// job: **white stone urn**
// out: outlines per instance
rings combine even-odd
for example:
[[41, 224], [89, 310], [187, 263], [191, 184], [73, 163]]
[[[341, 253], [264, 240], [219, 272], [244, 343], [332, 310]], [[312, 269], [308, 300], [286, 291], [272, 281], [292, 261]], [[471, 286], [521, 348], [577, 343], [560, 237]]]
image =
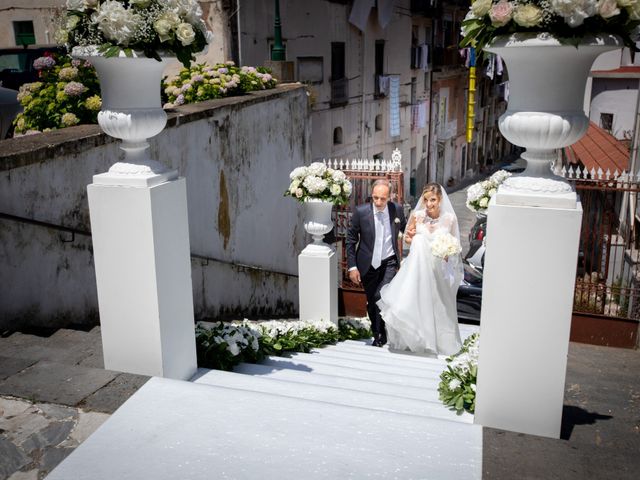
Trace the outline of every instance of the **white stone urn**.
[[485, 50], [497, 54], [505, 60], [509, 78], [509, 95], [507, 111], [499, 118], [499, 128], [504, 137], [512, 144], [527, 148], [521, 157], [527, 161], [527, 167], [522, 174], [507, 179], [500, 188], [499, 193], [521, 193], [541, 196], [552, 195], [565, 198], [564, 207], [575, 208], [575, 194], [568, 183], [552, 173], [551, 165], [557, 158], [557, 149], [566, 147], [578, 141], [588, 131], [589, 119], [584, 112], [584, 98], [586, 83], [592, 64], [600, 54], [623, 47], [621, 37], [607, 34], [585, 37], [578, 46], [561, 42], [547, 33], [516, 33], [495, 38]]
[[332, 230], [333, 226], [331, 215], [333, 204], [332, 202], [319, 199], [308, 198], [304, 203], [304, 229], [312, 236], [313, 241], [310, 245], [306, 247], [305, 251], [315, 250], [319, 252], [325, 252], [327, 248], [332, 248], [323, 241], [323, 237]]
[[159, 162], [150, 157], [148, 139], [160, 133], [166, 125], [167, 116], [161, 105], [161, 79], [164, 68], [174, 57], [162, 57], [161, 61], [147, 57], [141, 52], [133, 52], [133, 57], [127, 57], [122, 51], [118, 57], [106, 57], [99, 53], [95, 46], [73, 48], [72, 56], [89, 61], [96, 69], [100, 81], [102, 101], [102, 108], [98, 115], [98, 123], [106, 134], [122, 140], [121, 148], [125, 153], [124, 159], [111, 166], [107, 175], [101, 179], [101, 183], [112, 183], [120, 185], [150, 186], [177, 178], [177, 171], [169, 169]]

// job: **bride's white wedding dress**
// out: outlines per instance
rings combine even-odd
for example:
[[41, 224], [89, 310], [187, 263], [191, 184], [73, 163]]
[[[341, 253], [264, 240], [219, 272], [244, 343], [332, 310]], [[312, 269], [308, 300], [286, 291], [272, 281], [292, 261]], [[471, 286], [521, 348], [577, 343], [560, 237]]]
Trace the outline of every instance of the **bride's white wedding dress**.
[[456, 300], [456, 295], [462, 276], [462, 266], [459, 254], [446, 260], [432, 255], [431, 243], [437, 231], [444, 230], [459, 239], [457, 220], [453, 212], [442, 213], [438, 219], [430, 219], [423, 209], [413, 213], [416, 219], [416, 233], [411, 242], [410, 251], [393, 280], [382, 288], [378, 305], [386, 325], [389, 348], [422, 353], [452, 355], [461, 349], [461, 340], [458, 326]]

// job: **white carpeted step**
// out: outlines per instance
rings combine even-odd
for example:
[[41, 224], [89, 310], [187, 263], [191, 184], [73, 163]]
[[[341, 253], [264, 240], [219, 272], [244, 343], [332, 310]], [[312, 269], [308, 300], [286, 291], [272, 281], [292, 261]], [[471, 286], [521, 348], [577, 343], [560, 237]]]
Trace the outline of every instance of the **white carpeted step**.
[[355, 390], [280, 380], [266, 376], [251, 376], [215, 370], [207, 370], [201, 369], [192, 381], [198, 383], [280, 395], [364, 408], [430, 417], [473, 423], [473, 416], [468, 414], [459, 415], [448, 409], [439, 401], [427, 401]]
[[255, 392], [158, 378], [152, 378], [113, 414], [100, 428], [74, 451], [48, 476], [48, 480], [179, 479], [292, 479], [401, 478], [458, 479], [480, 479], [482, 471], [482, 430], [480, 426], [451, 421], [358, 408]]
[[[328, 346], [311, 350], [311, 354], [327, 357], [337, 358], [347, 360], [367, 362], [379, 365], [393, 366], [411, 371], [417, 370], [434, 371], [440, 373], [446, 369], [446, 362], [438, 360], [436, 361], [420, 361], [408, 355], [398, 354], [393, 353], [386, 355], [370, 351], [374, 348], [366, 349], [362, 349], [358, 347], [344, 347], [340, 345]], [[384, 352], [384, 349], [376, 349]]]
[[317, 362], [329, 365], [334, 365], [362, 370], [384, 373], [397, 374], [422, 378], [437, 378], [445, 368], [438, 365], [423, 366], [413, 365], [408, 365], [403, 362], [398, 362], [392, 357], [388, 363], [377, 362], [369, 356], [363, 356], [347, 358], [346, 356], [338, 357], [321, 351], [317, 351], [312, 353], [288, 353], [281, 358], [289, 358], [298, 362], [304, 363], [309, 362]]
[[310, 358], [303, 358], [269, 357], [260, 363], [278, 369], [291, 369], [311, 373], [317, 373], [327, 375], [340, 376], [348, 378], [367, 380], [396, 385], [402, 385], [426, 388], [436, 388], [440, 378], [435, 373], [429, 377], [424, 375], [420, 376], [408, 375], [401, 372], [383, 372], [374, 368], [354, 368], [339, 364], [330, 364], [320, 361], [316, 361]]
[[261, 376], [298, 383], [319, 385], [389, 395], [434, 402], [438, 400], [437, 384], [432, 384], [420, 387], [395, 384], [390, 384], [381, 382], [320, 373], [316, 372], [311, 373], [295, 369], [281, 368], [259, 364], [241, 364], [235, 367], [234, 372], [249, 375]]

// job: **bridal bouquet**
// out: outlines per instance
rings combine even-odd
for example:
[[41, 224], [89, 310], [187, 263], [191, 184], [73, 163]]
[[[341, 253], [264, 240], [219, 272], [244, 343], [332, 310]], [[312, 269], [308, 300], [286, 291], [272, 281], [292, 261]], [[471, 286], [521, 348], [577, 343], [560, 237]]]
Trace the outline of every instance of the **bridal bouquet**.
[[100, 53], [107, 57], [119, 56], [122, 51], [127, 56], [133, 56], [133, 50], [142, 51], [148, 57], [160, 60], [159, 52], [168, 52], [176, 55], [178, 59], [187, 67], [195, 58], [195, 54], [201, 52], [211, 40], [212, 34], [208, 30], [202, 18], [202, 11], [197, 0], [66, 0], [66, 16], [56, 34], [56, 40], [61, 43], [66, 43], [70, 51], [74, 47], [97, 46]]
[[347, 203], [352, 191], [352, 186], [343, 171], [330, 168], [320, 162], [315, 162], [307, 167], [297, 167], [290, 174], [291, 183], [284, 195], [293, 197], [301, 202], [305, 202], [309, 199], [317, 199], [331, 202], [335, 205], [342, 205]]
[[476, 212], [484, 213], [489, 204], [490, 200], [497, 191], [498, 186], [511, 176], [511, 173], [504, 170], [499, 170], [492, 175], [489, 179], [474, 184], [467, 189], [467, 198], [466, 205], [471, 211]]
[[461, 47], [471, 46], [480, 51], [497, 36], [522, 32], [539, 33], [545, 32], [559, 39], [575, 43], [582, 37], [590, 35], [607, 34], [619, 35], [627, 47], [637, 51], [633, 38], [635, 29], [640, 23], [640, 0], [474, 0], [462, 24], [462, 36]]
[[457, 255], [461, 252], [461, 246], [457, 238], [447, 232], [440, 231], [435, 234], [431, 244], [431, 252], [436, 257], [444, 259]]

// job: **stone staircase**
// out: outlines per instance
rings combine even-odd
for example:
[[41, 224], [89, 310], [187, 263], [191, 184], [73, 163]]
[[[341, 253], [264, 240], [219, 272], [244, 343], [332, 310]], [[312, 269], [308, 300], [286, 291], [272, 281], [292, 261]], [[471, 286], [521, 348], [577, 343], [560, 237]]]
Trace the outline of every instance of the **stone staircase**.
[[[482, 470], [482, 430], [469, 414], [457, 415], [444, 407], [438, 399], [437, 387], [445, 362], [443, 358], [430, 358], [392, 352], [385, 348], [373, 348], [366, 342], [348, 341], [308, 353], [268, 358], [261, 364], [240, 364], [233, 373], [201, 369], [190, 383], [154, 377], [135, 394], [101, 427], [47, 477], [52, 480], [97, 479], [340, 479], [353, 478], [410, 479], [480, 479]], [[474, 327], [462, 326], [464, 336], [474, 332]]]

